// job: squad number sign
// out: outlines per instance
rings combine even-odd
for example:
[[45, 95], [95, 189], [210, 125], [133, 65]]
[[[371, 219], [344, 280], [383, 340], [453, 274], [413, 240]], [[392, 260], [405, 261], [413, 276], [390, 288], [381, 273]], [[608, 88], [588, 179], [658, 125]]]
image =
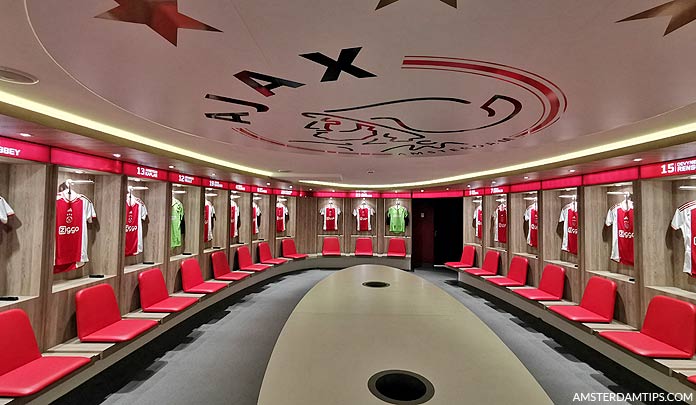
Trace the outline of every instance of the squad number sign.
[[642, 166], [640, 170], [640, 174], [641, 178], [651, 178], [684, 175], [696, 174], [696, 158], [686, 159]]

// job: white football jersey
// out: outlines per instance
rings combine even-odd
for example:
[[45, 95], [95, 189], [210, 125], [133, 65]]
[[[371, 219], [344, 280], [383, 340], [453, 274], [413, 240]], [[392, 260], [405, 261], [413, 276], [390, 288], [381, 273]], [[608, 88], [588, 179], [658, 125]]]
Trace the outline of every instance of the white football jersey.
[[633, 265], [634, 261], [634, 242], [633, 201], [626, 200], [614, 206], [608, 211], [605, 223], [606, 226], [612, 226], [612, 243], [611, 260], [628, 265]]
[[320, 213], [323, 217], [323, 231], [334, 231], [338, 230], [338, 217], [341, 213], [341, 209], [333, 205], [327, 205], [320, 210]]
[[562, 243], [562, 250], [573, 254], [577, 254], [578, 244], [578, 211], [577, 202], [571, 202], [563, 207], [560, 214], [559, 221], [564, 223], [564, 227]]
[[9, 216], [11, 216], [15, 214], [15, 213], [11, 207], [6, 201], [4, 198], [0, 197], [0, 222], [6, 224], [8, 221]]
[[671, 223], [673, 229], [682, 231], [684, 241], [685, 249], [684, 263], [683, 270], [685, 273], [692, 274], [696, 268], [696, 237], [693, 233], [696, 227], [696, 201], [689, 201], [681, 206], [677, 209]]

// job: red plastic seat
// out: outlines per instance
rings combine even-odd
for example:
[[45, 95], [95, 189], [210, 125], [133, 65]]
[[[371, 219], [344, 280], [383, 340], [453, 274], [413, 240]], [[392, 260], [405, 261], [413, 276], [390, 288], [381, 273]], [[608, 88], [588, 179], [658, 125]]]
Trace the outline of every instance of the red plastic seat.
[[281, 243], [282, 256], [296, 260], [299, 259], [305, 259], [310, 255], [297, 253], [295, 243], [293, 239], [283, 239]]
[[168, 313], [181, 311], [189, 307], [199, 301], [195, 298], [185, 297], [171, 297], [167, 290], [164, 278], [160, 269], [156, 268], [139, 273], [138, 278], [141, 305], [144, 312], [159, 312]]
[[514, 292], [528, 299], [538, 301], [554, 301], [562, 299], [565, 282], [565, 269], [559, 266], [549, 264], [544, 267], [539, 285], [539, 288], [529, 289], [516, 289]]
[[338, 237], [325, 237], [323, 239], [322, 252], [322, 256], [341, 256], [340, 243]]
[[695, 384], [696, 384], [696, 375], [689, 377], [687, 380], [692, 383]]
[[34, 394], [90, 362], [88, 357], [42, 357], [30, 322], [25, 312], [17, 308], [0, 313], [0, 397], [20, 397]]
[[500, 256], [499, 252], [493, 250], [489, 250], [485, 255], [483, 264], [481, 268], [473, 268], [467, 269], [464, 271], [472, 275], [481, 276], [493, 276], [497, 274], [499, 269]]
[[407, 253], [406, 252], [406, 243], [405, 239], [401, 238], [390, 238], [389, 240], [387, 252], [387, 257], [406, 257]]
[[181, 269], [182, 285], [184, 292], [191, 293], [200, 293], [207, 294], [216, 292], [227, 287], [226, 283], [206, 282], [204, 281], [198, 261], [194, 257], [183, 261], [181, 265]]
[[355, 248], [355, 256], [373, 256], [372, 238], [357, 238]]
[[113, 289], [110, 284], [103, 284], [79, 290], [75, 295], [77, 328], [79, 339], [83, 342], [122, 342], [130, 340], [150, 329], [155, 327], [158, 323], [154, 320], [122, 319]]
[[474, 246], [470, 245], [463, 246], [463, 248], [460, 260], [459, 262], [446, 262], [444, 265], [457, 268], [469, 268], [474, 266], [476, 255], [476, 250]]
[[579, 306], [551, 306], [547, 308], [570, 320], [580, 322], [609, 323], [613, 318], [617, 286], [614, 281], [595, 276], [589, 279]]
[[641, 331], [600, 331], [599, 336], [611, 341], [638, 355], [654, 358], [670, 358], [689, 359], [694, 356], [696, 340], [696, 306], [690, 303], [664, 296], [656, 296], [649, 303]]
[[214, 279], [218, 280], [231, 281], [239, 281], [251, 276], [251, 274], [239, 271], [231, 271], [228, 264], [228, 260], [226, 255], [224, 251], [220, 251], [212, 254], [211, 259], [214, 277]]
[[237, 249], [237, 257], [240, 269], [240, 270], [244, 271], [261, 272], [266, 270], [272, 267], [272, 265], [262, 264], [254, 264], [252, 260], [250, 252], [247, 246], [242, 246]]
[[507, 277], [488, 278], [487, 281], [500, 286], [524, 286], [526, 283], [528, 268], [528, 260], [525, 258], [517, 256], [512, 258]]
[[278, 258], [273, 258], [270, 248], [267, 242], [261, 242], [258, 246], [259, 260], [262, 264], [279, 265], [288, 262], [288, 259]]

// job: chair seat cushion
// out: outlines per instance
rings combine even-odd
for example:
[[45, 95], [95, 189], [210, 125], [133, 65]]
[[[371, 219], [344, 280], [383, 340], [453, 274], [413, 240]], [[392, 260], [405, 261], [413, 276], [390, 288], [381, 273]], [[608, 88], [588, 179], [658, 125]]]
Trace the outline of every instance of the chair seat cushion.
[[406, 253], [404, 252], [400, 253], [394, 252], [388, 252], [387, 255], [387, 257], [402, 257], [400, 258], [406, 257]]
[[467, 268], [472, 267], [471, 265], [466, 263], [460, 262], [446, 262], [445, 265], [448, 266], [458, 268]]
[[0, 397], [18, 397], [32, 395], [64, 377], [83, 366], [90, 363], [90, 359], [85, 357], [41, 357], [9, 372], [0, 376]]
[[297, 253], [299, 254], [285, 254], [283, 255], [285, 258], [296, 259], [294, 260], [301, 259], [305, 259], [309, 257], [309, 255], [307, 254], [301, 254]]
[[264, 261], [262, 261], [263, 264], [274, 265], [280, 265], [285, 263], [289, 260], [285, 259], [279, 258], [271, 258], [273, 259], [268, 259]]
[[524, 283], [505, 277], [493, 277], [495, 278], [491, 278], [485, 279], [488, 281], [494, 284], [507, 287], [510, 286], [524, 286]]
[[261, 264], [253, 264], [248, 266], [241, 268], [241, 270], [246, 271], [261, 272], [266, 270], [272, 267], [271, 265]]
[[216, 292], [227, 287], [227, 284], [221, 283], [208, 282], [204, 282], [188, 289], [183, 291], [190, 293], [201, 293], [205, 294], [212, 293]]
[[187, 297], [169, 297], [150, 306], [146, 308], [142, 308], [144, 312], [160, 312], [164, 313], [177, 312], [184, 310], [199, 301], [195, 298]]
[[495, 275], [497, 274], [493, 273], [481, 268], [472, 268], [465, 270], [465, 272], [473, 275], [480, 276], [484, 276]]
[[150, 329], [158, 325], [158, 321], [150, 320], [129, 319], [118, 321], [89, 335], [82, 338], [81, 342], [122, 342], [130, 340]]
[[559, 300], [562, 298], [553, 295], [542, 290], [534, 288], [535, 289], [520, 289], [514, 290], [514, 292], [528, 299], [538, 301], [554, 301]]
[[607, 318], [580, 306], [568, 305], [561, 305], [557, 306], [549, 306], [548, 309], [570, 320], [578, 322], [607, 323], [611, 322], [611, 318], [607, 319]]
[[332, 252], [326, 251], [328, 252], [322, 252], [322, 256], [341, 256], [341, 253], [339, 252]]
[[356, 251], [355, 254], [355, 256], [360, 256], [369, 257], [373, 256], [373, 253], [368, 251], [369, 252], [360, 252]]
[[251, 274], [249, 273], [241, 272], [237, 271], [233, 271], [222, 275], [217, 277], [216, 276], [216, 280], [232, 281], [237, 281], [242, 280], [251, 276]]
[[692, 383], [695, 384], [696, 384], [696, 375], [689, 377], [687, 380]]
[[604, 338], [613, 342], [638, 355], [654, 358], [674, 358], [687, 359], [692, 358], [690, 354], [682, 351], [658, 340], [639, 332], [627, 331], [603, 331], [598, 334]]

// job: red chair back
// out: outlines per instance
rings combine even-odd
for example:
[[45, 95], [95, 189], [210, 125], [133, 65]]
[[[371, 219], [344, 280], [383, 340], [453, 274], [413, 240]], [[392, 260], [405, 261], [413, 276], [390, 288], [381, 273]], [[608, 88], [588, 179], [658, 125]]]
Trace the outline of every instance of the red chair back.
[[340, 243], [338, 237], [323, 237], [322, 255], [340, 255]]
[[297, 254], [295, 243], [293, 239], [283, 239], [281, 243], [282, 253], [284, 255], [292, 255]]
[[41, 356], [33, 330], [28, 317], [25, 312], [19, 309], [12, 309], [0, 313], [0, 376], [24, 365], [41, 357]]
[[110, 284], [101, 284], [96, 286], [86, 288], [77, 292], [75, 297], [76, 307], [76, 316], [78, 337], [81, 339], [93, 333], [121, 320], [121, 316], [113, 289]]
[[518, 256], [512, 258], [510, 266], [507, 277], [522, 284], [526, 284], [528, 269], [528, 259]]
[[463, 247], [461, 258], [460, 257], [460, 262], [468, 267], [473, 267], [475, 263], [476, 255], [476, 248], [471, 245], [467, 245]]
[[215, 278], [222, 276], [231, 272], [231, 270], [229, 266], [227, 257], [224, 251], [215, 252], [211, 255], [211, 259], [214, 277]]
[[387, 254], [389, 255], [402, 256], [406, 256], [406, 243], [405, 239], [401, 238], [390, 238], [389, 241]]
[[248, 246], [244, 245], [246, 246], [242, 246], [237, 249], [237, 257], [240, 268], [244, 268], [252, 265], [253, 263], [250, 252]]
[[691, 358], [694, 355], [696, 338], [696, 306], [690, 303], [669, 297], [663, 296], [656, 296], [649, 303], [641, 332], [678, 349], [688, 353]]
[[373, 255], [372, 238], [356, 238], [355, 255]]
[[156, 268], [155, 269], [147, 270], [139, 274], [138, 277], [139, 288], [141, 307], [145, 308], [149, 307], [170, 297], [169, 296], [164, 278], [160, 269]]
[[617, 286], [615, 282], [601, 277], [594, 276], [589, 279], [581, 300], [580, 306], [586, 309], [602, 316], [609, 320], [613, 319]]
[[182, 287], [185, 292], [205, 282], [204, 281], [199, 263], [196, 258], [191, 258], [183, 261], [181, 265]]
[[270, 247], [267, 242], [262, 242], [258, 244], [259, 261], [262, 262], [273, 259], [272, 253], [271, 252]]
[[484, 258], [484, 263], [483, 261], [482, 269], [492, 274], [497, 274], [499, 269], [500, 256], [499, 252], [493, 250], [489, 250], [486, 254]]
[[544, 267], [539, 285], [539, 289], [552, 295], [560, 300], [563, 296], [565, 281], [565, 269], [556, 265], [549, 264]]

